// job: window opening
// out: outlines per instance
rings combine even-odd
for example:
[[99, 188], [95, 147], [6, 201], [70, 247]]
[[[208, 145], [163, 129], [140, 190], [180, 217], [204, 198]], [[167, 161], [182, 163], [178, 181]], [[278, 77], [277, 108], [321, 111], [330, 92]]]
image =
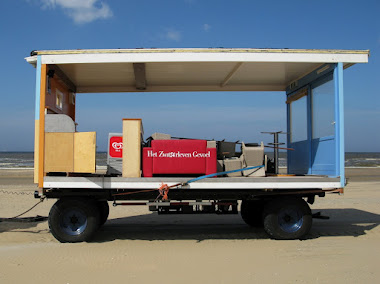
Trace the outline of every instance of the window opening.
[[63, 94], [60, 90], [56, 89], [56, 107], [60, 109], [61, 111], [63, 107]]

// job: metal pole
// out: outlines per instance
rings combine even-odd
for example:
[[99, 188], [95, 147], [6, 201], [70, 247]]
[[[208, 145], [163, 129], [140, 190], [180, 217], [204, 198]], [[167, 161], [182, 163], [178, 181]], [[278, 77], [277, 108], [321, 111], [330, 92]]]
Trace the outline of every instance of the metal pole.
[[274, 142], [272, 143], [268, 143], [269, 145], [273, 145], [274, 151], [274, 166], [275, 174], [278, 174], [279, 172], [279, 161], [278, 163], [279, 156], [278, 152], [279, 148], [279, 145], [282, 145], [286, 143], [279, 143], [278, 136], [278, 134], [287, 134], [287, 133], [280, 131], [276, 132], [260, 132], [263, 133], [270, 134], [274, 136]]
[[278, 133], [280, 132], [276, 132], [272, 134], [274, 134], [274, 143], [273, 143], [275, 148], [274, 149], [274, 153], [275, 169], [275, 174], [278, 174], [279, 172], [278, 157], [279, 159], [278, 154], [278, 144], [279, 146], [278, 139]]

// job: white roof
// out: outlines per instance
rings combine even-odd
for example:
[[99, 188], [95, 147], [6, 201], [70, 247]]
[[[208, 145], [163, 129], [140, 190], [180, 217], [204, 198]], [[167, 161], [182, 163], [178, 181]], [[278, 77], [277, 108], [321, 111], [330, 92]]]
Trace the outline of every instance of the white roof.
[[342, 62], [346, 68], [356, 63], [368, 63], [369, 50], [320, 50], [298, 49], [229, 49], [219, 48], [217, 49], [120, 49], [35, 51], [26, 59], [30, 64], [36, 65], [37, 56], [41, 56], [41, 63], [54, 65], [63, 71], [76, 87], [77, 93], [104, 92], [134, 92], [141, 91], [156, 92], [179, 91], [284, 91], [289, 84], [325, 64]]

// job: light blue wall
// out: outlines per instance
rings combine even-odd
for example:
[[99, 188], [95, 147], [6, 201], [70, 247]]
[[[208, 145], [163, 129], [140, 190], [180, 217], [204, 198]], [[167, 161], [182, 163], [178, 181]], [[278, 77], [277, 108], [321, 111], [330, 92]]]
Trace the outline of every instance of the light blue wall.
[[343, 63], [338, 63], [334, 69], [335, 96], [335, 110], [336, 132], [336, 137], [337, 141], [336, 146], [336, 170], [338, 176], [339, 174], [341, 181], [341, 186], [344, 187], [345, 185], [345, 170], [344, 166], [345, 160], [344, 134], [344, 104], [343, 81]]
[[311, 144], [311, 151], [312, 159], [311, 164], [310, 173], [316, 175], [320, 175], [337, 176], [336, 169], [335, 164], [336, 166], [336, 158], [335, 154], [336, 150], [335, 151], [336, 140], [334, 136], [328, 136], [330, 137], [325, 137], [314, 139], [312, 139]]
[[[334, 177], [341, 176], [341, 185], [344, 186], [344, 132], [343, 109], [343, 63], [336, 64], [327, 64], [303, 77], [290, 87], [287, 88], [287, 94], [289, 97], [305, 86], [308, 88], [307, 103], [307, 139], [291, 143], [290, 136], [288, 134], [288, 146], [294, 148], [296, 151], [288, 151], [288, 172], [298, 174], [309, 174], [326, 175]], [[332, 77], [333, 86], [332, 97], [334, 105], [334, 116], [329, 119], [334, 119], [334, 132], [332, 136], [318, 137], [314, 139], [312, 131], [313, 120], [312, 99], [312, 89], [329, 80], [328, 75]], [[287, 119], [288, 123], [287, 130], [289, 134], [291, 131], [291, 108], [288, 104], [287, 109]]]

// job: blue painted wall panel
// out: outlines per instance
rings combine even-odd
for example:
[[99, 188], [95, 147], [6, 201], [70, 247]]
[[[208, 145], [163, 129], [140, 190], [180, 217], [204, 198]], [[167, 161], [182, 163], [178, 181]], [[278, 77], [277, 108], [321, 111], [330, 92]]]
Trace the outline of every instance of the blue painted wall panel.
[[[343, 133], [343, 81], [342, 77], [343, 71], [343, 64], [334, 64], [326, 65], [306, 76], [298, 81], [298, 86], [290, 88], [288, 88], [287, 96], [294, 94], [295, 89], [299, 89], [305, 86], [309, 88], [307, 99], [307, 139], [303, 141], [292, 142], [290, 138], [288, 141], [289, 147], [294, 148], [295, 151], [288, 151], [288, 173], [303, 174], [326, 175], [334, 177], [339, 176], [344, 179], [344, 156]], [[313, 108], [312, 90], [319, 87], [319, 95], [326, 96], [326, 94], [331, 94], [331, 101], [325, 102], [325, 98], [329, 100], [328, 97], [319, 97], [315, 103], [319, 103], [319, 107]], [[288, 106], [288, 132], [292, 131], [290, 126], [292, 113], [291, 108]], [[332, 127], [328, 132], [322, 127]], [[333, 107], [323, 106], [327, 103], [333, 105]], [[318, 73], [318, 70], [324, 71]], [[319, 137], [325, 135], [331, 136]], [[325, 112], [328, 111], [328, 116]]]
[[312, 140], [312, 159], [311, 163], [312, 165], [311, 170], [311, 174], [317, 175], [321, 175], [336, 176], [335, 165], [335, 140], [333, 136], [329, 138], [321, 138], [323, 139], [318, 138]]
[[291, 143], [291, 148], [295, 149], [293, 150], [295, 151], [288, 151], [288, 172], [294, 174], [307, 174], [309, 170], [309, 156], [310, 150], [309, 141], [305, 140], [306, 141], [302, 141]]

